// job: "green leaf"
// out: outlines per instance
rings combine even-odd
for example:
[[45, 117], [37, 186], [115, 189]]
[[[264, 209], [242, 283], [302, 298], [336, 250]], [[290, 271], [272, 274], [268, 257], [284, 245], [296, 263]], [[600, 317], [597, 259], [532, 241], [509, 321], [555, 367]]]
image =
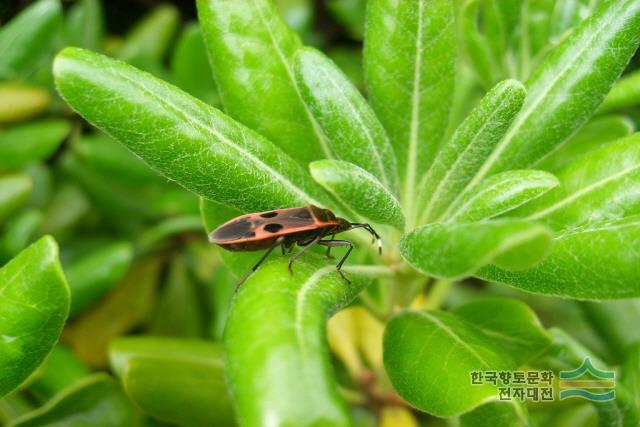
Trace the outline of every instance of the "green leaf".
[[500, 83], [487, 93], [458, 128], [453, 135], [443, 146], [429, 171], [424, 177], [419, 187], [419, 203], [421, 215], [418, 224], [444, 217], [443, 213], [447, 207], [456, 208], [456, 197], [468, 192], [477, 182], [471, 180], [507, 130], [510, 124], [520, 110], [526, 94], [522, 84], [514, 80], [507, 80]]
[[433, 160], [447, 128], [453, 95], [456, 42], [453, 0], [438, 0], [399, 2], [388, 0], [371, 1], [367, 9], [364, 60], [369, 97], [373, 107], [388, 133], [396, 154], [401, 180], [404, 186], [401, 199], [411, 213], [417, 184]]
[[340, 23], [346, 27], [348, 32], [351, 37], [357, 40], [362, 40], [364, 35], [365, 29], [366, 0], [329, 0], [324, 3], [328, 9]]
[[526, 406], [518, 401], [514, 400], [513, 401], [495, 402], [490, 402], [478, 407], [471, 411], [460, 416], [460, 427], [523, 427], [532, 425]]
[[219, 98], [209, 63], [201, 29], [197, 24], [191, 24], [184, 29], [178, 41], [171, 59], [171, 73], [172, 81], [178, 86], [192, 95], [212, 105], [217, 105], [219, 102]]
[[[553, 344], [545, 356], [538, 363], [539, 365], [556, 370], [574, 370], [581, 366], [587, 357], [597, 369], [608, 371], [614, 371], [600, 360], [588, 349], [564, 331], [556, 328], [549, 329], [553, 340]], [[598, 414], [599, 426], [607, 427], [626, 426], [636, 426], [640, 421], [640, 414], [630, 392], [618, 382], [615, 388], [615, 399], [609, 401], [591, 402]], [[583, 379], [602, 379], [590, 373]]]
[[0, 29], [0, 78], [7, 79], [18, 77], [28, 73], [32, 68], [51, 48], [54, 37], [61, 19], [61, 7], [58, 0], [40, 0], [24, 10], [7, 24]]
[[629, 391], [631, 398], [635, 405], [636, 412], [640, 413], [640, 339], [627, 348], [621, 369], [620, 381], [625, 388]]
[[328, 149], [334, 158], [355, 164], [373, 175], [389, 189], [395, 193], [397, 183], [395, 155], [384, 129], [365, 99], [336, 65], [322, 53], [314, 49], [307, 48], [299, 51], [295, 59], [295, 74], [304, 100], [316, 119], [326, 138]]
[[228, 378], [235, 401], [239, 424], [245, 426], [263, 425], [266, 419], [275, 425], [321, 425], [342, 426], [351, 425], [345, 404], [339, 396], [328, 352], [325, 336], [325, 318], [350, 302], [368, 282], [361, 275], [363, 270], [377, 267], [344, 267], [345, 273], [353, 282], [348, 286], [336, 273], [334, 263], [329, 263], [322, 257], [307, 253], [294, 264], [294, 275], [288, 275], [286, 258], [278, 258], [264, 265], [239, 289], [225, 329], [224, 341]]
[[532, 219], [536, 219], [546, 223], [556, 230], [574, 229], [580, 226], [588, 227], [617, 220], [632, 215], [640, 214], [640, 141], [639, 133], [606, 145], [586, 155], [557, 174], [560, 186], [524, 206], [514, 213], [520, 216], [527, 215]]
[[67, 45], [81, 47], [93, 50], [99, 50], [103, 41], [104, 33], [104, 21], [101, 0], [82, 0], [77, 2], [71, 7], [67, 13], [64, 25], [64, 34]]
[[477, 223], [432, 224], [415, 229], [404, 236], [400, 243], [400, 250], [405, 260], [418, 270], [436, 277], [453, 279], [472, 275], [480, 268], [493, 263], [509, 270], [520, 270], [536, 264], [543, 258], [551, 244], [552, 236], [549, 230], [539, 223], [509, 219], [503, 219]]
[[20, 168], [32, 162], [46, 159], [55, 152], [68, 134], [71, 128], [70, 124], [67, 120], [53, 119], [38, 121], [32, 121], [22, 125], [15, 126], [0, 132], [0, 166], [12, 168]]
[[43, 406], [36, 410], [11, 422], [9, 427], [65, 426], [69, 425], [80, 426], [98, 425], [104, 427], [138, 426], [140, 422], [138, 412], [128, 400], [114, 379], [103, 373], [97, 373], [76, 382], [58, 394]]
[[391, 225], [402, 231], [404, 225], [404, 218], [401, 206], [395, 197], [374, 175], [349, 162], [334, 160], [319, 160], [311, 163], [309, 167], [313, 178], [338, 200], [344, 205], [371, 222]]
[[310, 112], [303, 102], [296, 84], [293, 66], [294, 55], [301, 46], [298, 36], [289, 28], [271, 0], [237, 0], [232, 2], [212, 0], [197, 0], [198, 12], [211, 64], [225, 110], [229, 115], [268, 138], [293, 157], [304, 162], [328, 156], [329, 152], [323, 135]]
[[553, 175], [547, 172], [536, 170], [512, 170], [493, 175], [480, 182], [474, 189], [473, 193], [467, 192], [459, 199], [458, 204], [447, 217], [447, 222], [472, 222], [485, 220], [512, 210], [540, 196], [559, 185], [558, 179]]
[[618, 109], [634, 106], [640, 103], [640, 71], [636, 71], [627, 75], [615, 84], [605, 99], [600, 107], [599, 112], [606, 112]]
[[132, 261], [133, 253], [131, 245], [125, 242], [118, 242], [109, 244], [97, 249], [75, 261], [65, 269], [72, 296], [70, 314], [72, 316], [92, 305], [110, 290], [124, 275]]
[[305, 171], [292, 159], [265, 139], [216, 110], [157, 79], [134, 68], [101, 55], [75, 48], [67, 48], [58, 55], [54, 64], [54, 72], [58, 89], [67, 102], [90, 122], [124, 144], [159, 172], [199, 195], [250, 212], [272, 209], [277, 206], [299, 206], [309, 203], [323, 205], [318, 199], [323, 195]]
[[82, 162], [98, 172], [110, 177], [112, 179], [123, 183], [137, 186], [152, 183], [161, 183], [164, 181], [141, 160], [130, 152], [126, 147], [101, 133], [82, 135], [73, 147], [74, 152], [78, 154]]
[[10, 175], [0, 176], [0, 222], [4, 221], [6, 218], [27, 201], [32, 190], [32, 183], [28, 176], [20, 174], [16, 174], [14, 175]]
[[57, 344], [49, 354], [36, 373], [37, 376], [29, 386], [29, 390], [37, 395], [41, 399], [48, 399], [80, 379], [90, 375], [90, 371], [69, 348], [61, 344]]
[[551, 343], [551, 339], [532, 309], [523, 302], [508, 298], [495, 297], [493, 298], [485, 298], [465, 304], [456, 308], [453, 313], [472, 324], [504, 349], [519, 367], [530, 361], [546, 349]]
[[580, 304], [586, 318], [589, 322], [591, 326], [606, 343], [616, 357], [615, 362], [618, 363], [622, 361], [620, 357], [624, 355], [625, 351], [636, 342], [640, 342], [640, 330], [636, 328], [629, 328], [629, 325], [640, 324], [640, 300], [636, 299], [626, 299], [628, 300], [597, 302], [589, 302], [585, 301]]
[[598, 117], [588, 123], [583, 127], [579, 131], [556, 150], [536, 164], [537, 168], [556, 172], [579, 160], [587, 154], [610, 142], [630, 135], [635, 129], [634, 123], [627, 117], [615, 115]]
[[44, 359], [57, 341], [69, 311], [69, 291], [58, 258], [58, 248], [53, 238], [46, 236], [30, 246], [0, 269], [0, 310], [3, 314], [0, 320], [0, 367], [0, 397], [20, 385]]
[[533, 268], [522, 271], [506, 271], [491, 265], [476, 273], [479, 277], [513, 286], [531, 292], [583, 299], [608, 299], [640, 297], [640, 271], [638, 267], [638, 253], [632, 249], [640, 237], [640, 214], [614, 221], [601, 223], [556, 233], [551, 250], [543, 260]]
[[156, 289], [160, 282], [160, 271], [162, 258], [157, 257], [137, 260], [128, 271], [123, 280], [92, 309], [84, 313], [65, 328], [65, 341], [88, 366], [102, 368], [108, 364], [108, 346], [117, 337], [133, 329], [139, 328], [147, 322], [156, 300]]
[[190, 277], [184, 257], [176, 257], [171, 264], [167, 279], [157, 305], [154, 311], [154, 317], [149, 328], [149, 334], [182, 337], [200, 337], [204, 335], [205, 327], [205, 308], [202, 303], [202, 296], [198, 291], [196, 282]]
[[39, 114], [46, 109], [52, 99], [48, 91], [40, 87], [32, 86], [11, 82], [0, 83], [0, 124], [15, 122], [30, 118]]
[[575, 28], [541, 63], [526, 84], [528, 94], [522, 109], [507, 133], [497, 146], [478, 173], [476, 180], [489, 174], [510, 169], [528, 167], [552, 151], [582, 125], [595, 111], [636, 50], [640, 41], [640, 3], [634, 0], [604, 1], [592, 15]]
[[217, 344], [203, 341], [147, 337], [120, 338], [112, 344], [110, 354], [112, 366], [123, 382], [126, 391], [130, 398], [147, 413], [162, 420], [181, 425], [204, 426], [204, 425], [227, 426], [235, 425], [231, 401], [224, 379], [224, 368], [221, 349]]
[[123, 42], [115, 53], [116, 57], [137, 66], [144, 67], [152, 66], [161, 62], [165, 56], [176, 32], [178, 28], [180, 18], [177, 9], [173, 6], [166, 4], [155, 8], [141, 20], [135, 26], [125, 38]]
[[497, 387], [491, 384], [471, 385], [471, 373], [475, 371], [490, 371], [513, 370], [518, 366], [499, 345], [468, 322], [452, 313], [440, 311], [404, 311], [393, 318], [387, 325], [384, 336], [384, 366], [395, 389], [407, 402], [419, 409], [439, 417], [458, 415], [468, 411], [490, 399], [496, 399], [498, 394]]
[[[0, 240], [0, 259], [3, 256], [10, 258], [16, 255], [27, 246], [43, 223], [44, 217], [40, 211], [32, 209], [28, 209], [16, 215], [7, 223], [4, 234]], [[5, 260], [0, 260], [0, 264], [4, 263]]]

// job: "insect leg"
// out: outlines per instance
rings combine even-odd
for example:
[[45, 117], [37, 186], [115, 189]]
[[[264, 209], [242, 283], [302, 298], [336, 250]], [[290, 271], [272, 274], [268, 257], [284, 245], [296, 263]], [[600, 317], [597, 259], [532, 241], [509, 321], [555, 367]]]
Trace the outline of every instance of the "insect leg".
[[336, 269], [341, 276], [347, 283], [351, 283], [344, 274], [341, 270], [342, 267], [347, 258], [350, 254], [353, 248], [353, 244], [349, 241], [345, 240], [321, 240], [317, 243], [324, 246], [331, 247], [348, 246], [349, 248], [346, 253], [341, 259], [336, 266]]
[[276, 247], [284, 242], [284, 237], [279, 237], [275, 242], [260, 259], [246, 275], [242, 279], [236, 286], [235, 292], [237, 292], [240, 287], [259, 267], [269, 255]]
[[[331, 255], [330, 250], [331, 252], [331, 246], [327, 246], [326, 256], [331, 259], [335, 258]], [[331, 237], [330, 241], [334, 241], [335, 237], [335, 234], [332, 234]]]
[[301, 250], [292, 256], [289, 261], [288, 267], [290, 274], [293, 274], [292, 265], [305, 251], [314, 246], [319, 242], [322, 237], [323, 236], [319, 235], [316, 237], [311, 241], [303, 246]]

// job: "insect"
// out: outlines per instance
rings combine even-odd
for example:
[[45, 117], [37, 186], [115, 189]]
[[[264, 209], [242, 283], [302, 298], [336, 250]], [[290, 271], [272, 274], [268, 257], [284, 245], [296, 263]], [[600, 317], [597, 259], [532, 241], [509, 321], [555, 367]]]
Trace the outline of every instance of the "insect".
[[[243, 215], [232, 219], [221, 225], [209, 235], [209, 241], [227, 250], [234, 251], [255, 251], [267, 249], [267, 251], [239, 283], [238, 287], [252, 275], [276, 247], [280, 246], [284, 255], [288, 249], [290, 252], [295, 244], [303, 248], [291, 257], [288, 265], [289, 273], [293, 273], [292, 264], [307, 250], [316, 245], [327, 246], [327, 256], [332, 258], [330, 252], [332, 247], [348, 247], [347, 252], [336, 265], [336, 270], [346, 282], [351, 283], [340, 269], [353, 249], [353, 244], [347, 240], [334, 240], [335, 235], [339, 233], [357, 228], [362, 228], [368, 231], [372, 236], [372, 242], [378, 241], [378, 251], [381, 256], [382, 247], [380, 236], [369, 224], [361, 223], [352, 223], [335, 215], [332, 211], [309, 204], [308, 206], [298, 208], [280, 209]], [[329, 240], [324, 238], [330, 236]]]

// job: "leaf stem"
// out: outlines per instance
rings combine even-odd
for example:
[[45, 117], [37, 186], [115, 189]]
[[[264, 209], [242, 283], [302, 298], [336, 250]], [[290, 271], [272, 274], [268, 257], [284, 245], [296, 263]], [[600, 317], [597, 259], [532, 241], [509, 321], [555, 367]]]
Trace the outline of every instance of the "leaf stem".
[[425, 309], [430, 310], [437, 309], [441, 307], [444, 300], [448, 294], [452, 287], [454, 281], [445, 279], [438, 279], [432, 286], [430, 290], [426, 299], [425, 305]]

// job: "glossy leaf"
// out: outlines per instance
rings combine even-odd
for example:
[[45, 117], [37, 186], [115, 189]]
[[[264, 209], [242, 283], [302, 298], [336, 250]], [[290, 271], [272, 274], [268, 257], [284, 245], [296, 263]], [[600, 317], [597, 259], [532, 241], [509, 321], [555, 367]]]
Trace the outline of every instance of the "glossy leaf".
[[416, 185], [433, 160], [446, 130], [452, 102], [456, 43], [453, 4], [452, 0], [439, 0], [400, 2], [385, 0], [376, 0], [368, 4], [364, 52], [364, 61], [370, 102], [388, 133], [397, 157], [399, 171], [403, 187], [401, 200], [406, 207], [413, 203]]
[[198, 293], [197, 283], [190, 277], [185, 260], [181, 257], [177, 257], [171, 264], [168, 276], [154, 312], [154, 317], [149, 328], [149, 333], [155, 335], [198, 338], [204, 335], [205, 325], [205, 308], [202, 302], [202, 296]]
[[27, 201], [32, 190], [32, 182], [27, 176], [20, 174], [16, 174], [14, 175], [10, 175], [0, 176], [0, 223], [4, 220], [17, 209]]
[[105, 31], [102, 7], [100, 0], [82, 0], [75, 3], [69, 10], [66, 15], [64, 26], [64, 34], [67, 45], [81, 47], [93, 50], [100, 50]]
[[522, 110], [506, 134], [478, 173], [479, 177], [509, 169], [526, 167], [541, 159], [559, 145], [585, 122], [595, 111], [636, 50], [640, 41], [640, 4], [634, 0], [603, 2], [592, 15], [575, 28], [546, 58], [538, 67], [526, 84], [528, 95]]
[[640, 71], [636, 71], [625, 76], [613, 86], [610, 92], [601, 105], [599, 111], [601, 112], [605, 112], [640, 104]]
[[126, 397], [115, 380], [104, 373], [97, 373], [73, 384], [58, 394], [46, 404], [38, 409], [10, 423], [10, 427], [36, 427], [46, 425], [56, 426], [69, 425], [99, 425], [103, 427], [138, 426], [140, 418], [137, 410]]
[[136, 25], [125, 38], [123, 42], [119, 47], [116, 53], [117, 57], [125, 61], [135, 65], [144, 67], [150, 64], [160, 63], [163, 59], [174, 36], [179, 24], [179, 15], [177, 10], [174, 6], [168, 5], [164, 5], [155, 8]]
[[407, 262], [420, 271], [441, 278], [459, 278], [473, 274], [479, 269], [488, 264], [497, 264], [508, 270], [522, 270], [539, 262], [547, 252], [551, 244], [552, 238], [551, 232], [544, 226], [538, 223], [526, 221], [506, 219], [475, 223], [432, 224], [415, 229], [404, 236], [400, 244], [400, 251]]
[[224, 367], [222, 353], [220, 346], [212, 342], [149, 337], [132, 337], [117, 339], [111, 347], [110, 355], [113, 367], [121, 378], [128, 396], [147, 413], [162, 420], [180, 425], [203, 425], [234, 426], [232, 405], [224, 379]]
[[321, 185], [342, 204], [371, 222], [391, 225], [402, 231], [404, 225], [404, 217], [400, 204], [393, 194], [374, 176], [365, 170], [351, 163], [335, 160], [322, 160], [313, 162], [309, 166], [313, 179]]
[[456, 208], [455, 198], [476, 184], [472, 179], [506, 131], [520, 109], [526, 95], [523, 85], [514, 80], [508, 80], [498, 84], [485, 96], [458, 128], [454, 134], [443, 146], [430, 170], [424, 177], [419, 188], [419, 204], [422, 208], [419, 222], [423, 223], [442, 216], [447, 207]]
[[556, 233], [551, 251], [539, 264], [530, 269], [522, 271], [506, 271], [494, 266], [489, 266], [478, 272], [478, 276], [485, 279], [507, 284], [532, 292], [583, 299], [608, 299], [640, 297], [640, 290], [639, 286], [640, 272], [637, 267], [638, 263], [638, 252], [632, 249], [640, 237], [640, 214], [626, 218], [592, 225]]
[[22, 383], [43, 360], [57, 341], [69, 311], [69, 291], [58, 258], [58, 247], [53, 238], [47, 236], [34, 243], [0, 269], [0, 310], [3, 314], [0, 320], [0, 367], [0, 396], [4, 395]]
[[75, 261], [65, 269], [72, 296], [70, 314], [74, 315], [95, 303], [115, 285], [124, 275], [132, 260], [133, 254], [131, 245], [125, 242], [119, 242], [110, 244], [97, 249]]
[[583, 127], [573, 136], [548, 156], [536, 164], [537, 169], [538, 168], [555, 172], [559, 171], [582, 158], [587, 154], [614, 140], [628, 136], [634, 131], [635, 127], [633, 121], [623, 116], [611, 115], [607, 116], [598, 117], [588, 123]]
[[46, 109], [51, 100], [51, 96], [47, 90], [39, 87], [10, 82], [0, 83], [0, 124], [15, 122], [33, 117], [39, 114]]
[[287, 260], [280, 257], [264, 265], [239, 289], [226, 326], [224, 340], [228, 377], [235, 402], [239, 424], [247, 426], [260, 425], [267, 419], [275, 425], [322, 425], [343, 426], [351, 425], [345, 404], [339, 396], [324, 337], [326, 317], [352, 300], [367, 282], [354, 267], [345, 266], [345, 272], [353, 282], [348, 287], [335, 271], [334, 263], [308, 253], [294, 263], [294, 275], [286, 274]]
[[403, 311], [387, 324], [384, 337], [384, 364], [390, 379], [396, 391], [411, 405], [438, 417], [457, 415], [470, 410], [490, 399], [496, 398], [498, 394], [497, 387], [491, 384], [471, 385], [471, 375], [472, 371], [489, 371], [514, 370], [517, 366], [500, 345], [477, 329], [474, 325], [451, 313], [440, 311]]
[[232, 117], [268, 138], [290, 155], [304, 162], [324, 157], [329, 153], [323, 135], [302, 100], [296, 84], [293, 66], [294, 55], [301, 46], [299, 38], [287, 25], [271, 0], [239, 0], [231, 2], [223, 2], [215, 0], [199, 0], [197, 4], [199, 17], [214, 74], [225, 110]]
[[[585, 358], [589, 358], [594, 366], [598, 369], [608, 371], [613, 371], [588, 349], [566, 332], [553, 327], [550, 331], [553, 340], [553, 344], [545, 356], [539, 363], [547, 369], [560, 370], [572, 370], [584, 363]], [[633, 401], [633, 396], [618, 380], [615, 389], [615, 399], [609, 401], [591, 402], [598, 414], [599, 425], [608, 427], [637, 425], [640, 421], [640, 413]], [[595, 376], [591, 373], [586, 375], [586, 379], [602, 379], [598, 376]]]
[[622, 366], [621, 367], [621, 376], [620, 381], [626, 388], [629, 392], [631, 398], [635, 405], [637, 413], [640, 413], [640, 341], [637, 341], [626, 349]]
[[515, 362], [519, 367], [532, 360], [546, 349], [551, 343], [551, 339], [541, 324], [534, 311], [521, 301], [507, 298], [485, 298], [465, 304], [454, 309], [453, 313], [472, 324], [499, 345]]
[[[310, 202], [322, 205], [316, 198], [322, 195], [305, 171], [288, 156], [259, 135], [240, 125], [215, 109], [134, 68], [100, 55], [76, 48], [67, 48], [59, 54], [54, 64], [54, 71], [59, 90], [68, 103], [88, 120], [121, 142], [157, 170], [190, 190], [207, 198], [240, 208], [248, 212], [271, 209], [275, 206], [299, 206]], [[85, 95], [87, 90], [93, 94], [89, 99]]]
[[59, 343], [54, 347], [38, 370], [35, 375], [37, 376], [29, 386], [29, 390], [34, 393], [40, 398], [45, 400], [50, 398], [75, 382], [90, 375], [90, 371], [77, 357], [69, 348]]
[[160, 259], [148, 259], [137, 261], [117, 286], [91, 310], [81, 315], [65, 328], [65, 341], [82, 361], [90, 367], [105, 367], [108, 361], [108, 346], [113, 339], [145, 323], [149, 316], [155, 302], [156, 292], [160, 271]]
[[493, 175], [478, 183], [473, 192], [466, 193], [458, 201], [458, 206], [452, 210], [452, 214], [447, 217], [447, 222], [471, 222], [480, 221], [494, 217], [510, 211], [540, 196], [559, 185], [558, 179], [552, 174], [537, 170], [512, 170]]
[[522, 427], [531, 425], [531, 423], [526, 406], [516, 400], [511, 401], [499, 402], [491, 402], [478, 407], [472, 411], [462, 415], [460, 418], [460, 427]]
[[0, 166], [14, 168], [22, 167], [32, 162], [46, 159], [55, 152], [69, 132], [71, 127], [67, 120], [51, 119], [50, 120], [34, 121], [25, 124], [12, 127], [0, 132]]
[[557, 230], [572, 229], [582, 226], [589, 228], [595, 225], [618, 220], [631, 215], [640, 214], [640, 141], [640, 134], [636, 134], [595, 150], [569, 166], [557, 174], [560, 186], [519, 209], [516, 213], [521, 216], [526, 215], [533, 219], [539, 219]]
[[[31, 209], [22, 212], [16, 215], [7, 223], [4, 234], [0, 240], [0, 260], [2, 257], [11, 258], [16, 255], [28, 245], [42, 224], [44, 217], [40, 211]], [[3, 263], [3, 259], [0, 263]]]
[[629, 328], [629, 325], [640, 323], [640, 300], [636, 299], [627, 299], [627, 300], [596, 302], [582, 302], [580, 305], [584, 314], [592, 328], [603, 338], [616, 357], [615, 362], [619, 363], [626, 350], [636, 342], [640, 342], [640, 330], [633, 328]]
[[24, 10], [7, 24], [0, 29], [0, 78], [7, 79], [18, 77], [28, 73], [32, 68], [52, 46], [52, 42], [61, 18], [61, 7], [58, 0], [40, 0]]
[[395, 155], [384, 129], [365, 99], [333, 62], [317, 50], [307, 48], [299, 51], [295, 58], [295, 74], [304, 100], [316, 119], [326, 138], [328, 148], [333, 158], [355, 164], [373, 175], [389, 189], [395, 193], [397, 176]]
[[152, 183], [162, 182], [162, 179], [141, 160], [130, 152], [126, 147], [101, 133], [82, 135], [73, 147], [74, 152], [78, 153], [80, 160], [89, 166], [94, 170], [120, 182], [137, 186]]
[[219, 104], [219, 98], [209, 63], [201, 29], [197, 24], [191, 24], [184, 29], [175, 47], [171, 60], [171, 71], [172, 81], [178, 86], [192, 95], [212, 105]]
[[346, 27], [350, 36], [357, 40], [362, 40], [365, 30], [365, 22], [366, 0], [328, 0], [325, 5], [333, 15], [337, 19]]

